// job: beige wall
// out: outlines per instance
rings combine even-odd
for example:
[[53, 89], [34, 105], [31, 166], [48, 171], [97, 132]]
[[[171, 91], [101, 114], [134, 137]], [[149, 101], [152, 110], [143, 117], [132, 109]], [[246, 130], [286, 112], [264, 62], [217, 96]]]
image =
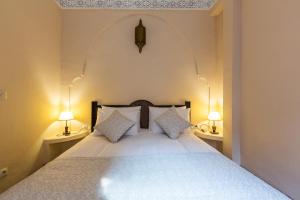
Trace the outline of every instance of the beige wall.
[[300, 42], [299, 38], [300, 26], [300, 14], [299, 9], [300, 5], [300, 1], [296, 0], [285, 1], [279, 0], [243, 0], [241, 6], [242, 26], [241, 95], [242, 122], [241, 149], [242, 165], [254, 172], [256, 174], [295, 199], [300, 199], [300, 177], [299, 168], [300, 164], [299, 147], [300, 136], [299, 132], [300, 116], [300, 96], [299, 87], [300, 81], [299, 77], [300, 71], [299, 62]]
[[218, 103], [219, 110], [223, 115], [223, 76], [224, 70], [223, 72], [224, 65], [223, 67], [224, 61], [224, 49], [223, 30], [223, 15], [221, 12], [221, 14], [215, 17], [214, 17], [216, 29], [216, 36], [215, 41], [216, 39], [216, 64], [217, 70], [216, 74], [218, 78], [216, 81], [217, 83], [218, 98], [219, 96]]
[[[128, 103], [137, 99], [147, 99], [157, 103], [182, 103], [186, 100], [191, 100], [193, 104], [192, 118], [194, 123], [207, 118], [208, 90], [205, 83], [198, 80], [196, 74], [194, 56], [198, 62], [200, 75], [207, 78], [212, 86], [213, 96], [212, 100], [213, 104], [220, 98], [222, 102], [222, 96], [217, 83], [221, 75], [216, 66], [216, 32], [214, 20], [207, 11], [135, 11], [65, 10], [63, 14], [63, 37], [62, 50], [63, 70], [62, 77], [64, 86], [68, 84], [75, 76], [79, 74], [85, 59], [87, 60], [86, 78], [75, 86], [72, 91], [73, 110], [79, 119], [88, 123], [90, 119], [90, 101], [97, 99], [104, 103]], [[140, 55], [134, 43], [134, 29], [141, 17], [147, 29], [147, 44]]]
[[9, 167], [9, 175], [0, 180], [0, 192], [29, 174], [35, 169], [42, 165], [47, 157], [42, 147], [42, 138], [48, 127], [54, 120], [57, 116], [59, 100], [60, 56], [60, 11], [53, 0], [28, 0], [24, 1], [12, 0], [4, 0], [0, 2], [0, 22], [1, 26], [0, 37], [0, 89], [6, 89], [8, 93], [8, 97], [7, 101], [0, 101], [0, 168]]
[[240, 164], [240, 21], [239, 23], [240, 15], [240, 7], [239, 0], [219, 0], [218, 2], [211, 11], [211, 15], [215, 17], [217, 27], [217, 34], [219, 37], [217, 45], [219, 57], [218, 58], [218, 63], [222, 65], [223, 75], [223, 108], [223, 123], [224, 131], [223, 150], [224, 154], [233, 159], [236, 163]]
[[232, 159], [237, 163], [240, 163], [240, 21], [239, 23], [240, 15], [240, 0], [224, 0], [223, 22], [224, 46], [224, 75], [223, 83], [224, 93], [224, 152], [227, 156], [231, 154]]

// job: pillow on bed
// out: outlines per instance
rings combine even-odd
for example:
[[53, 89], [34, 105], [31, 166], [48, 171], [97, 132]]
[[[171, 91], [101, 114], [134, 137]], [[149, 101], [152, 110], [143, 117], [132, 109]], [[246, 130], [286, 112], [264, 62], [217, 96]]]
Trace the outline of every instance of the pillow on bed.
[[160, 116], [155, 120], [158, 124], [171, 139], [177, 139], [184, 130], [190, 126], [190, 123], [181, 117], [178, 113], [176, 109], [177, 108], [171, 108]]
[[[171, 108], [153, 107], [150, 106], [149, 109], [149, 128], [151, 132], [156, 133], [164, 133], [164, 132], [161, 128], [157, 123], [155, 120], [157, 118], [170, 109]], [[184, 107], [177, 107], [175, 108], [179, 115], [184, 119], [189, 122], [190, 120], [190, 109], [187, 109], [186, 106], [182, 106]]]
[[129, 119], [120, 113], [119, 111], [115, 110], [109, 117], [102, 122], [95, 126], [95, 129], [99, 131], [101, 134], [106, 136], [108, 140], [114, 143], [118, 142], [121, 137], [133, 126], [135, 125], [135, 122]]
[[[112, 107], [102, 106], [102, 109], [99, 108], [98, 110], [97, 119], [96, 125], [104, 121], [116, 110], [129, 119], [135, 122], [135, 125], [130, 128], [126, 133], [126, 135], [137, 135], [139, 131], [140, 117], [141, 106], [133, 107], [121, 107], [123, 108]], [[96, 135], [101, 135], [98, 133], [96, 133]]]

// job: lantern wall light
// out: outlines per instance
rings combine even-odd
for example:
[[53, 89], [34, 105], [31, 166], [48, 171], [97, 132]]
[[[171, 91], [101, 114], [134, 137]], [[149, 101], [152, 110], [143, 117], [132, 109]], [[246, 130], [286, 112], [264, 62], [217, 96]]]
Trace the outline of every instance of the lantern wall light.
[[135, 43], [138, 47], [139, 48], [139, 52], [141, 53], [143, 48], [146, 44], [146, 29], [143, 24], [141, 18], [137, 27], [136, 25], [135, 32]]

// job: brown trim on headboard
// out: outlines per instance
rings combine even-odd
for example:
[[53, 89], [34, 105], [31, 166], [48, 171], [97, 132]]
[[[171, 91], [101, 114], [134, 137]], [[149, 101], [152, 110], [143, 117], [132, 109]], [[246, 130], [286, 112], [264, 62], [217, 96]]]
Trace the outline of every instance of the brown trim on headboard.
[[[171, 107], [175, 105], [154, 105], [153, 103], [152, 103], [146, 100], [137, 100], [128, 105], [104, 105], [102, 106], [115, 107], [130, 107], [141, 106], [140, 125], [141, 128], [143, 128], [147, 129], [149, 126], [149, 106], [160, 107]], [[96, 123], [97, 119], [98, 109], [102, 107], [97, 101], [93, 101], [91, 105], [91, 131], [94, 131], [94, 127]], [[176, 105], [174, 106], [177, 107], [186, 106], [187, 108], [191, 108], [191, 102], [186, 100], [184, 105]]]

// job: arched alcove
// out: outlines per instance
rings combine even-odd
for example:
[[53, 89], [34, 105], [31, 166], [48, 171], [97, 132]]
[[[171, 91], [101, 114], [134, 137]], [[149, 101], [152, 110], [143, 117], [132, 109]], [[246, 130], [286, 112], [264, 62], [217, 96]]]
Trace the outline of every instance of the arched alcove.
[[[214, 41], [212, 36], [207, 34], [213, 33], [213, 29], [204, 31], [205, 36], [198, 37], [207, 37], [209, 40], [205, 45], [210, 47], [204, 50], [206, 54], [196, 55], [200, 52], [194, 49], [196, 45], [184, 33], [167, 20], [152, 13], [143, 12], [124, 15], [114, 20], [106, 26], [98, 28], [89, 41], [92, 41], [85, 56], [86, 64], [85, 78], [72, 92], [73, 109], [77, 109], [81, 116], [83, 121], [87, 121], [89, 116], [89, 106], [91, 100], [97, 100], [104, 103], [123, 104], [139, 99], [145, 99], [150, 100], [156, 103], [181, 103], [185, 100], [191, 100], [193, 104], [192, 118], [195, 123], [206, 118], [208, 101], [207, 91], [207, 87], [197, 79], [196, 61], [198, 58], [198, 71], [209, 80], [215, 67], [214, 62]], [[140, 18], [147, 29], [147, 43], [140, 55], [137, 47], [134, 42], [134, 28], [138, 23]], [[73, 73], [74, 68], [64, 69], [65, 73]], [[200, 42], [196, 38], [195, 42]], [[187, 33], [190, 34], [188, 29]]]

